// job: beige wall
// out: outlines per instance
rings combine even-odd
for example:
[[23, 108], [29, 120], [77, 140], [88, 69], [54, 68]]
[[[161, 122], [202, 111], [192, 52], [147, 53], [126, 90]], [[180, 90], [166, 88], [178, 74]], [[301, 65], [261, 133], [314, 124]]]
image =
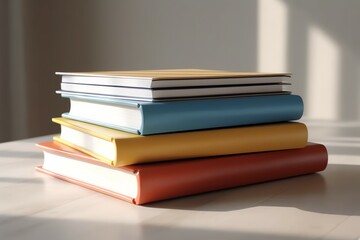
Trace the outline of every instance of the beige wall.
[[250, 0], [247, 1], [231, 0], [216, 1], [212, 0], [125, 0], [119, 1], [69, 0], [57, 1], [35, 0], [0, 0], [0, 22], [1, 32], [4, 37], [0, 38], [0, 90], [1, 130], [0, 141], [4, 141], [58, 132], [58, 127], [49, 120], [68, 110], [68, 102], [54, 93], [60, 84], [60, 79], [54, 75], [55, 71], [127, 70], [136, 69], [177, 68], [207, 68], [252, 71], [290, 71], [294, 73], [294, 92], [302, 95], [305, 101], [307, 118], [331, 121], [359, 121], [360, 111], [358, 95], [360, 74], [360, 32], [357, 24], [360, 20], [360, 1], [348, 1], [321, 0], [315, 1]]

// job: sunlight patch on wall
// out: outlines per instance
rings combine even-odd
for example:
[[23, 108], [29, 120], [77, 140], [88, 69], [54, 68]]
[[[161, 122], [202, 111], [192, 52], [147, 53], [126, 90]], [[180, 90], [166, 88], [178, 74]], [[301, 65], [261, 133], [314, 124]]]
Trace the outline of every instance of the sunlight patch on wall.
[[258, 5], [258, 71], [263, 72], [287, 72], [287, 33], [288, 11], [286, 5], [282, 2], [278, 0], [259, 0]]
[[339, 98], [339, 78], [340, 52], [339, 47], [335, 41], [321, 29], [315, 26], [311, 26], [309, 29], [308, 42], [308, 58], [307, 62], [308, 66], [306, 95], [307, 99], [307, 104], [305, 110], [306, 117], [310, 119], [335, 120], [339, 118], [338, 104], [340, 99]]

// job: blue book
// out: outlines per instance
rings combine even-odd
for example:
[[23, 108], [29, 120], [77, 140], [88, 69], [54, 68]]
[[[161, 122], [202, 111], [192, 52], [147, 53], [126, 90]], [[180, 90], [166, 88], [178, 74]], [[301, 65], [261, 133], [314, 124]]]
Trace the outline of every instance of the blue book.
[[62, 94], [62, 97], [70, 98], [70, 112], [62, 114], [62, 117], [91, 123], [120, 130], [142, 135], [147, 135], [176, 132], [248, 125], [281, 122], [300, 119], [303, 113], [303, 102], [301, 97], [297, 95], [281, 95], [249, 96], [222, 98], [201, 99], [195, 100], [160, 102], [151, 102], [135, 101], [70, 94]]

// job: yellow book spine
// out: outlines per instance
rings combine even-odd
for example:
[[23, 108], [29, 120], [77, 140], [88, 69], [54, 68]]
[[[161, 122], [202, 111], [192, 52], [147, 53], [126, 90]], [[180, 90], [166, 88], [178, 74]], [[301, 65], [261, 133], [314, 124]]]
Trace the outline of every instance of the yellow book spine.
[[289, 123], [284, 123], [263, 125], [221, 129], [206, 131], [198, 131], [169, 134], [163, 134], [137, 138], [123, 139], [116, 139], [117, 155], [117, 160], [113, 165], [120, 166], [150, 162], [212, 156], [236, 154], [277, 150], [281, 150], [305, 147], [308, 139], [307, 127], [301, 123], [291, 122]]

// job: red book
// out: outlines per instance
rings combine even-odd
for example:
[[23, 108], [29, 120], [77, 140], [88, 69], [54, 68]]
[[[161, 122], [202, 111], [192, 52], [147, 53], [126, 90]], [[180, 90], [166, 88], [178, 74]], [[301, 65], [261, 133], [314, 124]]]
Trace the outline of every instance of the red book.
[[59, 143], [51, 142], [37, 144], [44, 152], [44, 165], [36, 168], [40, 172], [46, 173], [66, 181], [118, 198], [136, 204], [140, 204], [172, 198], [256, 183], [306, 174], [322, 171], [326, 168], [328, 157], [326, 147], [320, 144], [309, 143], [305, 148], [257, 153], [233, 155], [182, 160], [134, 165], [116, 168], [105, 164], [90, 156]]

